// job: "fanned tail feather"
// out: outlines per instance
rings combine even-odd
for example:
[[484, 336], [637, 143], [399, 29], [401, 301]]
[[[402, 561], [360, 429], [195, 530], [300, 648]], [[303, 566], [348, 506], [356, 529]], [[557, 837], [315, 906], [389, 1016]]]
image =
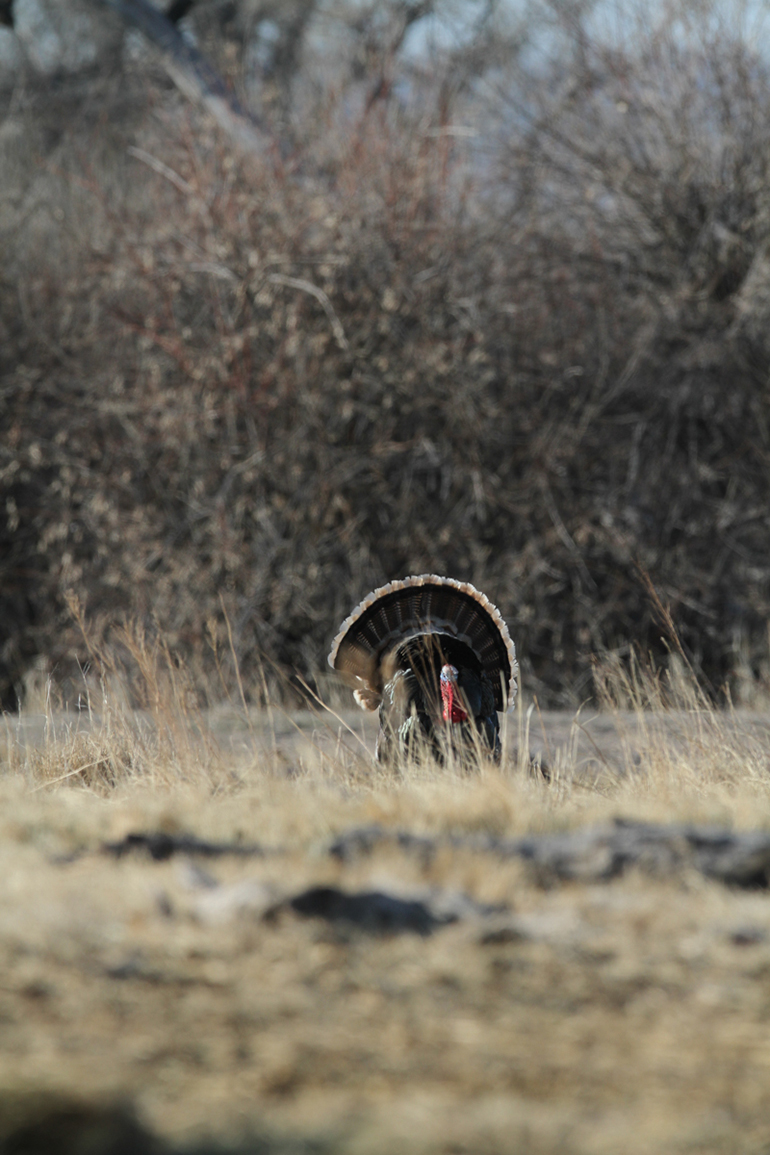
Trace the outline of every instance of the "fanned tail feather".
[[436, 575], [418, 575], [395, 581], [370, 593], [344, 622], [332, 646], [328, 662], [355, 691], [357, 700], [365, 709], [374, 709], [380, 703], [384, 688], [398, 666], [405, 664], [405, 654], [413, 666], [416, 649], [420, 645], [425, 656], [429, 642], [448, 660], [461, 653], [493, 689], [497, 711], [510, 708], [515, 697], [518, 668], [514, 646], [505, 623], [497, 608], [472, 585]]

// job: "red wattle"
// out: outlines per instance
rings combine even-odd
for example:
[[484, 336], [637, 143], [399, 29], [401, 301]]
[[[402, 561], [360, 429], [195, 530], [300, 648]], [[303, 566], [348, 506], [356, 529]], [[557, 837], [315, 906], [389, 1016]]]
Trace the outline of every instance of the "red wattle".
[[443, 707], [442, 717], [445, 722], [457, 723], [467, 721], [468, 715], [459, 702], [455, 698], [453, 685], [448, 682], [442, 682], [441, 688]]

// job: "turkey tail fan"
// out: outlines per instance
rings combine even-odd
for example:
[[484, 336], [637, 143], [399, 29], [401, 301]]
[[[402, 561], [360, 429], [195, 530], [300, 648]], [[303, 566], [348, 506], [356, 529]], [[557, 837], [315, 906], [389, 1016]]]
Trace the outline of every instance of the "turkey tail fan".
[[435, 575], [419, 575], [392, 582], [370, 593], [346, 619], [334, 640], [328, 662], [354, 690], [357, 701], [365, 709], [376, 709], [393, 668], [412, 658], [417, 639], [434, 641], [446, 661], [452, 661], [455, 653], [464, 652], [480, 673], [485, 674], [495, 693], [495, 709], [503, 711], [512, 706], [516, 693], [517, 665], [514, 646], [504, 620], [496, 607], [471, 584]]

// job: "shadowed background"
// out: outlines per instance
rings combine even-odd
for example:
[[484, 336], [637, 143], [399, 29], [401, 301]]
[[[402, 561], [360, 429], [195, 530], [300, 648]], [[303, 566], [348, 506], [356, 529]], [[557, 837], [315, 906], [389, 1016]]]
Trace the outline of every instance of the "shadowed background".
[[[770, 564], [767, 377], [770, 294], [766, 35], [750, 6], [682, 3], [666, 15], [629, 9], [616, 20], [591, 5], [222, 3], [172, 5], [169, 13], [255, 119], [262, 146], [242, 147], [172, 82], [158, 50], [103, 3], [16, 0], [3, 6], [0, 74], [0, 680], [4, 705], [13, 708], [33, 672], [54, 670], [61, 685], [89, 659], [65, 597], [75, 590], [100, 643], [121, 615], [162, 631], [198, 687], [232, 679], [235, 655], [248, 685], [319, 673], [337, 626], [366, 591], [407, 573], [436, 572], [471, 581], [499, 605], [519, 649], [523, 684], [546, 705], [574, 705], [593, 693], [590, 654], [668, 653], [641, 573], [647, 573], [673, 616], [687, 655], [706, 680], [747, 702], [766, 679]], [[233, 636], [216, 672], [224, 607]]]

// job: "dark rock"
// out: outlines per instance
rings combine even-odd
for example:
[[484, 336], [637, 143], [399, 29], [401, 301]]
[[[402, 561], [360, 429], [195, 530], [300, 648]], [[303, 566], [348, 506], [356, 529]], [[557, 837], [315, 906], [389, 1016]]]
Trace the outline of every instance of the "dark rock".
[[197, 855], [210, 858], [231, 855], [243, 857], [262, 857], [265, 852], [263, 848], [256, 844], [226, 843], [216, 843], [200, 839], [190, 834], [173, 835], [162, 832], [154, 832], [146, 833], [132, 832], [119, 841], [104, 843], [101, 848], [103, 853], [119, 858], [134, 852], [147, 853], [155, 861], [166, 861], [176, 854]]
[[317, 917], [332, 922], [345, 922], [353, 924], [371, 933], [381, 934], [414, 933], [424, 936], [431, 934], [436, 928], [457, 920], [455, 916], [437, 918], [425, 902], [413, 900], [407, 900], [379, 891], [372, 891], [349, 894], [335, 887], [316, 886], [300, 893], [285, 904], [298, 914], [308, 917]]
[[415, 933], [425, 937], [435, 930], [466, 919], [478, 918], [483, 919], [506, 912], [505, 906], [483, 904], [462, 893], [440, 889], [429, 891], [418, 897], [405, 897], [383, 891], [365, 891], [349, 893], [332, 886], [316, 886], [308, 889], [274, 907], [269, 915], [275, 915], [278, 910], [288, 908], [303, 916], [320, 918], [333, 923], [348, 923], [370, 933], [381, 934]]
[[170, 1150], [138, 1122], [129, 1108], [119, 1104], [94, 1104], [74, 1099], [41, 1094], [25, 1096], [13, 1101], [6, 1095], [0, 1103], [0, 1151], [5, 1155], [168, 1155]]
[[611, 824], [584, 828], [567, 832], [506, 839], [493, 836], [457, 835], [429, 838], [372, 826], [351, 831], [338, 837], [329, 849], [336, 857], [346, 860], [361, 854], [370, 854], [378, 845], [391, 842], [406, 850], [418, 850], [424, 858], [446, 845], [507, 858], [518, 857], [528, 861], [542, 885], [563, 881], [601, 882], [616, 878], [631, 868], [639, 868], [656, 875], [667, 876], [685, 868], [695, 869], [705, 876], [731, 886], [766, 889], [770, 884], [770, 832], [735, 832], [717, 828], [632, 822], [620, 819]]
[[752, 926], [735, 929], [729, 936], [732, 944], [736, 946], [743, 947], [758, 945], [765, 941], [767, 935], [763, 928]]
[[369, 826], [356, 828], [339, 836], [329, 847], [329, 853], [342, 861], [362, 855], [368, 855], [385, 839], [393, 841], [399, 848], [409, 852], [419, 852], [422, 857], [433, 856], [436, 848], [436, 840], [428, 837], [418, 836], [405, 831], [386, 832], [380, 825], [374, 824]]

